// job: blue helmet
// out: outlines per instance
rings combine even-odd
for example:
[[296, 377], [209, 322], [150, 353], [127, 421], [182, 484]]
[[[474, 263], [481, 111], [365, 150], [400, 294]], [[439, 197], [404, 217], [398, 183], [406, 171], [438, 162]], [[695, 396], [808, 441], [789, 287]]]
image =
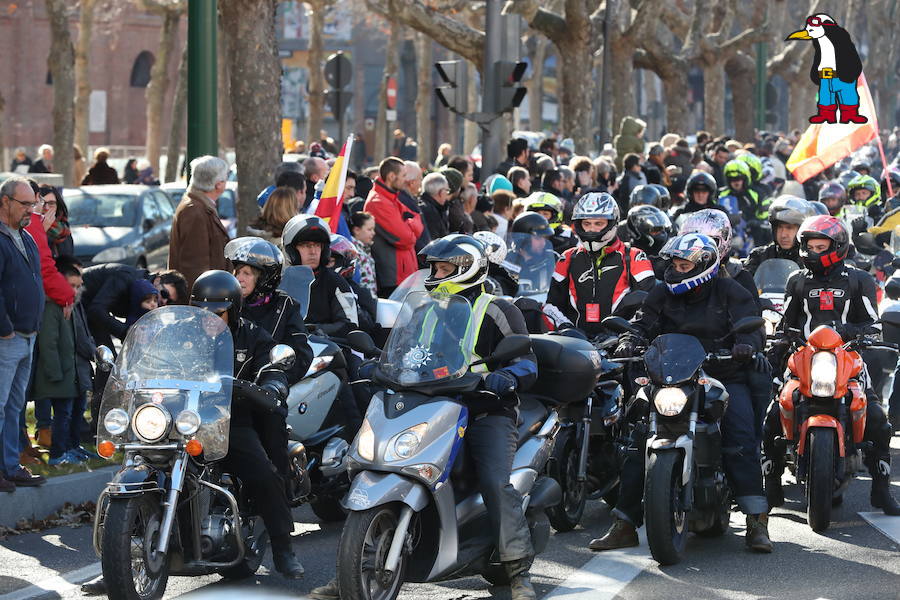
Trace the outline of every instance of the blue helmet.
[[[705, 235], [697, 233], [687, 233], [670, 239], [660, 252], [659, 256], [667, 261], [664, 278], [670, 292], [675, 295], [682, 294], [699, 287], [715, 277], [719, 268], [719, 256], [717, 244], [713, 239]], [[694, 268], [684, 274], [676, 270], [673, 263], [675, 258], [686, 260], [692, 263]]]

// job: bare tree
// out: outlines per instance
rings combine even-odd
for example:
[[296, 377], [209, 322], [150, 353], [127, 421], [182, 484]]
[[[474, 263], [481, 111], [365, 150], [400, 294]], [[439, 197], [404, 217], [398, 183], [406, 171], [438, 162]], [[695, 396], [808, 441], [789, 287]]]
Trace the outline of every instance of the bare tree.
[[90, 94], [89, 57], [95, 8], [97, 0], [81, 0], [79, 6], [79, 30], [78, 39], [74, 54], [76, 91], [74, 113], [74, 143], [78, 145], [83, 153], [87, 153], [89, 141], [89, 106]]
[[177, 180], [180, 154], [186, 129], [186, 122], [188, 63], [188, 48], [185, 42], [181, 55], [174, 94], [172, 115], [167, 150], [167, 160], [164, 181], [170, 182]]
[[258, 207], [255, 200], [257, 193], [271, 182], [275, 167], [280, 163], [283, 148], [281, 139], [280, 116], [281, 107], [280, 94], [281, 65], [278, 58], [275, 31], [276, 0], [219, 0], [223, 28], [230, 41], [228, 57], [231, 76], [231, 99], [233, 108], [236, 161], [239, 183], [238, 221], [240, 231], [245, 232], [247, 226], [258, 214]]
[[[647, 68], [652, 61], [646, 55], [639, 52], [642, 40], [651, 36], [651, 24], [655, 23], [659, 17], [656, 12], [662, 9], [665, 3], [653, 3], [642, 0], [634, 10], [627, 0], [605, 0], [593, 19], [598, 23], [598, 30], [605, 10], [610, 9], [610, 77], [612, 92], [612, 130], [614, 134], [624, 116], [632, 115], [636, 108], [634, 84], [634, 70], [635, 66]], [[648, 61], [644, 64], [636, 64], [642, 60]]]
[[324, 58], [324, 45], [323, 34], [325, 19], [328, 10], [333, 4], [333, 0], [305, 0], [310, 8], [309, 14], [310, 30], [308, 51], [309, 93], [308, 97], [309, 111], [307, 137], [308, 144], [319, 139], [319, 135], [322, 128], [325, 94], [325, 85], [323, 68]]
[[432, 137], [432, 99], [433, 95], [432, 86], [432, 59], [433, 55], [432, 40], [420, 32], [415, 35], [417, 70], [416, 123], [418, 150], [418, 162], [424, 168], [428, 168], [434, 153]]
[[545, 36], [539, 34], [533, 36], [531, 59], [532, 73], [526, 84], [528, 89], [529, 127], [532, 131], [541, 131], [543, 127], [543, 121], [544, 65], [547, 57], [549, 41]]
[[54, 171], [63, 175], [64, 184], [68, 186], [72, 185], [74, 122], [74, 108], [73, 99], [75, 91], [74, 66], [74, 49], [69, 28], [69, 19], [70, 15], [66, 0], [45, 0], [47, 14], [50, 22], [51, 42], [48, 64], [52, 79], [54, 100], [53, 109], [53, 145], [55, 149], [54, 160]]
[[402, 26], [393, 20], [390, 24], [390, 34], [385, 53], [385, 67], [379, 91], [379, 100], [376, 125], [374, 148], [372, 154], [376, 163], [380, 161], [391, 153], [388, 147], [389, 140], [388, 131], [390, 125], [387, 118], [387, 83], [389, 79], [397, 76], [399, 46]]

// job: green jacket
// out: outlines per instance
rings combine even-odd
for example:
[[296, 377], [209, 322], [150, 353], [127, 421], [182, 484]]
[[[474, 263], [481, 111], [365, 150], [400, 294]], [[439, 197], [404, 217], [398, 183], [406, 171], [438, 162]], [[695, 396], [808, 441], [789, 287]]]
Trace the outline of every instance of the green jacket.
[[38, 354], [34, 377], [33, 398], [75, 398], [78, 394], [75, 358], [75, 339], [72, 319], [66, 320], [63, 316], [63, 309], [54, 302], [46, 302], [44, 310], [43, 319], [37, 340]]
[[627, 116], [622, 119], [620, 125], [619, 134], [614, 137], [613, 144], [617, 155], [615, 161], [616, 167], [620, 173], [623, 169], [623, 161], [626, 154], [630, 153], [634, 153], [643, 155], [645, 145], [640, 136], [646, 127], [646, 123], [635, 117]]

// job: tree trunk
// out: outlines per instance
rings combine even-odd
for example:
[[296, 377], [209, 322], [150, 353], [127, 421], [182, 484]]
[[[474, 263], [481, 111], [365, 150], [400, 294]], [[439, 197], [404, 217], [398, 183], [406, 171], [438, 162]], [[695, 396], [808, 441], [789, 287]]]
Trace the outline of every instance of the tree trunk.
[[575, 153], [587, 154], [594, 147], [592, 118], [593, 86], [592, 66], [593, 62], [588, 50], [589, 46], [574, 38], [573, 43], [558, 48], [559, 67], [557, 72], [560, 77], [559, 96], [559, 103], [561, 111], [561, 130], [567, 136], [572, 138], [575, 146]]
[[390, 26], [390, 34], [385, 54], [385, 68], [379, 92], [379, 99], [373, 155], [375, 162], [378, 163], [391, 154], [391, 149], [387, 146], [391, 138], [388, 131], [390, 124], [387, 119], [387, 102], [386, 98], [387, 82], [389, 78], [396, 77], [398, 68], [398, 58], [401, 24], [392, 22]]
[[621, 121], [625, 116], [635, 116], [636, 102], [634, 87], [634, 70], [632, 57], [633, 49], [630, 45], [626, 46], [612, 44], [611, 49], [610, 64], [611, 68], [610, 85], [612, 92], [612, 117], [611, 130], [613, 139], [618, 132]]
[[[466, 67], [466, 112], [479, 112], [481, 108], [479, 104], [479, 90], [476, 84], [475, 76], [477, 69], [475, 65], [468, 63]], [[469, 120], [465, 120], [464, 131], [464, 147], [456, 150], [455, 154], [468, 155], [480, 141], [480, 130], [477, 124]]]
[[307, 144], [319, 140], [322, 127], [324, 104], [324, 90], [325, 86], [323, 68], [324, 49], [323, 32], [327, 3], [320, 0], [308, 3], [311, 9], [308, 54], [309, 91], [308, 102], [309, 106], [307, 136]]
[[[185, 42], [181, 55], [175, 88], [171, 123], [168, 142], [166, 171], [163, 181], [168, 182], [175, 181], [179, 175], [178, 171], [181, 149], [184, 137], [186, 126], [188, 51], [187, 43]], [[220, 62], [225, 62], [224, 57]]]
[[93, 16], [96, 0], [81, 0], [80, 6], [78, 43], [75, 48], [75, 71], [76, 91], [74, 113], [74, 144], [78, 145], [83, 155], [87, 156], [89, 141], [89, 100], [91, 91], [88, 60], [92, 36]]
[[281, 64], [278, 57], [275, 30], [276, 0], [219, 0], [224, 30], [230, 41], [228, 58], [231, 76], [231, 101], [233, 106], [236, 161], [239, 178], [238, 231], [244, 233], [249, 223], [258, 216], [257, 193], [271, 183], [275, 167], [279, 164], [282, 155], [280, 86]]
[[432, 139], [432, 112], [433, 102], [432, 79], [433, 46], [430, 38], [421, 33], [417, 33], [415, 37], [416, 41], [416, 52], [418, 72], [417, 77], [418, 90], [416, 100], [416, 122], [419, 164], [426, 169], [430, 166], [432, 158], [436, 155]]
[[714, 136], [725, 134], [724, 115], [725, 78], [724, 65], [720, 62], [703, 66], [704, 84], [704, 129], [710, 132]]
[[181, 16], [180, 11], [166, 11], [162, 14], [163, 24], [160, 34], [157, 56], [151, 71], [151, 78], [145, 93], [147, 102], [146, 115], [147, 126], [146, 133], [146, 155], [155, 174], [159, 174], [159, 163], [162, 135], [162, 119], [165, 100], [169, 86], [168, 69], [171, 55], [177, 42], [178, 27]]
[[797, 77], [789, 81], [789, 121], [788, 126], [790, 130], [797, 129], [804, 131], [808, 125], [808, 119], [811, 115], [816, 114], [815, 98], [816, 93], [816, 89], [811, 85], [808, 77]]
[[53, 92], [54, 100], [52, 113], [54, 133], [53, 138], [54, 154], [53, 171], [62, 175], [66, 186], [73, 185], [72, 179], [74, 127], [74, 106], [73, 99], [75, 91], [74, 64], [74, 50], [69, 29], [69, 18], [66, 0], [46, 0], [46, 10], [50, 23], [51, 42], [48, 65], [53, 81]]
[[544, 65], [547, 54], [549, 42], [546, 37], [540, 35], [536, 36], [534, 53], [532, 59], [532, 75], [528, 83], [529, 127], [531, 131], [539, 132], [543, 130], [543, 116]]
[[755, 87], [756, 83], [755, 70], [755, 60], [745, 53], [739, 52], [725, 63], [725, 68], [732, 91], [732, 101], [735, 130], [734, 137], [739, 140], [750, 141], [755, 138]]
[[229, 56], [229, 41], [223, 30], [220, 16], [219, 21], [219, 31], [217, 37], [217, 46], [218, 56], [223, 58], [217, 61], [218, 68], [217, 75], [217, 109], [218, 133], [220, 152], [224, 152], [226, 148], [233, 147], [234, 143], [233, 125], [233, 114], [230, 97], [230, 75], [228, 62], [224, 57]]

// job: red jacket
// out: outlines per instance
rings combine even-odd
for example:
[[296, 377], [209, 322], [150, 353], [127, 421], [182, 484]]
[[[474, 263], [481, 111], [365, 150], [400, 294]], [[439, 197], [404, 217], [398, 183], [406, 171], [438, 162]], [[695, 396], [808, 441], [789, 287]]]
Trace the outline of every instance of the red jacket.
[[392, 288], [397, 286], [407, 277], [416, 271], [418, 267], [415, 249], [416, 241], [422, 233], [424, 228], [420, 215], [412, 211], [400, 202], [397, 191], [389, 189], [380, 178], [376, 178], [363, 209], [375, 217], [376, 233], [372, 252], [375, 260], [377, 284], [379, 289]]
[[47, 297], [57, 304], [63, 307], [73, 304], [75, 297], [74, 291], [66, 279], [56, 268], [55, 262], [49, 247], [47, 234], [43, 228], [42, 221], [39, 215], [33, 214], [29, 223], [25, 228], [35, 240], [40, 258], [40, 264], [44, 290]]

